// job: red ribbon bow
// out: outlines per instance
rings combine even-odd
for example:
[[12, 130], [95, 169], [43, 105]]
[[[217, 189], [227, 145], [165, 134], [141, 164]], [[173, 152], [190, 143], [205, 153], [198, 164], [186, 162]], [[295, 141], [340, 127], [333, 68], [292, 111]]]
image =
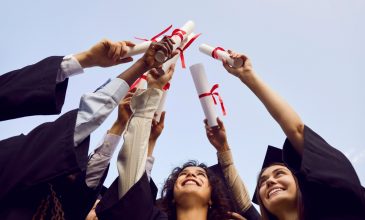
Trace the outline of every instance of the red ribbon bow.
[[148, 39], [135, 37], [135, 39], [146, 41], [149, 41], [156, 42], [158, 37], [159, 37], [165, 33], [172, 28], [172, 25], [171, 25], [164, 30], [153, 37], [149, 40]]
[[176, 49], [180, 51], [180, 57], [182, 65], [182, 68], [186, 68], [184, 56], [184, 53], [183, 52], [198, 38], [201, 34], [201, 33], [194, 36], [194, 37], [190, 39], [182, 49], [179, 47]]
[[214, 59], [218, 59], [217, 51], [220, 50], [220, 51], [224, 51], [226, 50], [221, 47], [216, 47], [212, 52], [212, 56]]
[[215, 105], [217, 105], [217, 100], [216, 102], [215, 96], [217, 96], [221, 106], [222, 111], [224, 116], [226, 115], [226, 112], [223, 101], [221, 97], [218, 92], [214, 92], [219, 86], [220, 85], [216, 84], [211, 88], [210, 92], [204, 93], [200, 95], [199, 94], [199, 98], [205, 97], [207, 96], [211, 96], [213, 99]]

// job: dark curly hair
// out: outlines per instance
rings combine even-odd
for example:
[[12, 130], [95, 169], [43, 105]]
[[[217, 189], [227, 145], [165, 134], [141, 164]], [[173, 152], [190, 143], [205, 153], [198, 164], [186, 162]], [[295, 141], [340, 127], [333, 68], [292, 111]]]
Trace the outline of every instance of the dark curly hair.
[[208, 220], [216, 220], [229, 219], [227, 212], [230, 211], [229, 201], [225, 194], [224, 187], [225, 187], [221, 181], [206, 165], [202, 163], [198, 163], [197, 161], [192, 160], [187, 162], [180, 167], [177, 167], [172, 170], [172, 172], [166, 180], [161, 193], [161, 199], [158, 205], [160, 209], [164, 211], [168, 216], [168, 220], [176, 220], [176, 204], [173, 202], [174, 198], [174, 186], [177, 179], [181, 171], [188, 167], [198, 167], [202, 168], [206, 171], [211, 188], [211, 198], [212, 204], [208, 211]]

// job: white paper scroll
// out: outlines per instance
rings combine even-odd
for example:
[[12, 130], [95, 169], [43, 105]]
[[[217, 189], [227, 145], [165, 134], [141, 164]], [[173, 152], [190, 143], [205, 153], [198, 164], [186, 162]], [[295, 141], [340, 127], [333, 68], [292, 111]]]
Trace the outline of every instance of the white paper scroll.
[[[156, 111], [154, 119], [158, 122], [160, 121], [161, 114], [164, 109], [167, 95], [168, 91], [169, 90], [165, 90], [164, 89], [163, 94], [158, 107]], [[176, 64], [177, 61], [179, 57], [178, 53], [177, 55], [176, 55], [172, 58], [164, 63], [162, 69], [163, 69], [165, 73], [171, 65], [172, 64]]]
[[[229, 56], [228, 52], [220, 50], [216, 50], [215, 53], [217, 55], [217, 59], [222, 61], [223, 59], [227, 60], [228, 64], [234, 67], [241, 67], [243, 64], [243, 60], [239, 58], [237, 59], [233, 59]], [[199, 50], [203, 53], [209, 56], [214, 58], [212, 54], [215, 49], [216, 48], [206, 44], [202, 44], [199, 46]]]
[[[183, 27], [179, 28], [181, 30], [186, 32], [183, 36], [183, 40], [178, 36], [177, 35], [173, 35], [171, 38], [175, 43], [173, 46], [173, 51], [175, 51], [193, 31], [195, 25], [193, 21], [189, 21], [185, 23]], [[166, 59], [165, 54], [161, 51], [157, 51], [155, 57], [156, 60], [160, 62], [162, 62]]]
[[[168, 91], [169, 90], [165, 90], [161, 99], [160, 103], [156, 112], [155, 119], [158, 123], [160, 120], [161, 114], [164, 109], [166, 98]], [[164, 72], [166, 72], [170, 65], [174, 63], [176, 64], [177, 61], [181, 52], [182, 51], [178, 51], [178, 54], [174, 57], [167, 61], [163, 64], [163, 68]], [[184, 47], [195, 35], [195, 33], [190, 33], [190, 35], [185, 39], [181, 45], [181, 47]]]
[[[198, 94], [198, 96], [205, 93], [209, 93], [211, 89], [209, 86], [205, 72], [203, 64], [199, 63], [191, 66], [190, 67], [190, 71]], [[200, 98], [200, 102], [204, 112], [205, 116], [208, 121], [208, 126], [213, 127], [218, 125], [217, 122], [217, 116], [214, 107], [214, 102], [211, 95], [207, 95], [209, 96], [202, 97]]]

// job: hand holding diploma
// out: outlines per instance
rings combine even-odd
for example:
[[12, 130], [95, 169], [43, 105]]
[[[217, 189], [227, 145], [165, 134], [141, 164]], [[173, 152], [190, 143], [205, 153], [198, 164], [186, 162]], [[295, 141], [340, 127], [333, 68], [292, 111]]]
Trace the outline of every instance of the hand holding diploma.
[[227, 53], [223, 48], [219, 47], [213, 47], [209, 45], [205, 44], [201, 44], [199, 47], [199, 50], [203, 53], [214, 58], [215, 59], [222, 60], [220, 61], [226, 60], [229, 65], [238, 68], [236, 67], [240, 67], [244, 64], [244, 60], [243, 60], [239, 57], [231, 57], [228, 51]]

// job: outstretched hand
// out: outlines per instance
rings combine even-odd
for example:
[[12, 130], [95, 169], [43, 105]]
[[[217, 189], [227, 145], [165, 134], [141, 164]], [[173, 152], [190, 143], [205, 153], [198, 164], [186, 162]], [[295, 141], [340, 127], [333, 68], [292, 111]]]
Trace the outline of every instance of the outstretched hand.
[[154, 118], [151, 125], [151, 130], [149, 140], [148, 152], [148, 156], [152, 156], [154, 148], [158, 138], [162, 132], [164, 128], [165, 113], [167, 112], [163, 111], [161, 114], [160, 120], [158, 123]]
[[234, 52], [230, 50], [228, 50], [228, 54], [229, 53], [231, 58], [235, 59], [239, 59], [238, 58], [243, 60], [243, 65], [240, 67], [234, 67], [229, 65], [227, 61], [228, 60], [223, 60], [223, 65], [226, 70], [233, 75], [237, 77], [242, 81], [245, 82], [245, 80], [254, 73], [253, 69], [252, 64], [249, 58], [242, 54], [239, 54]]
[[124, 41], [114, 42], [107, 39], [103, 39], [103, 40], [99, 42], [86, 51], [75, 55], [75, 57], [79, 62], [83, 68], [91, 67], [96, 66], [104, 67], [108, 67], [132, 61], [133, 59], [132, 57], [128, 57], [121, 59], [125, 55], [127, 51], [127, 47], [132, 47], [136, 45], [129, 41]]
[[[154, 68], [150, 70], [147, 76], [148, 88], [155, 88], [162, 89], [171, 79], [173, 75], [175, 68], [175, 64], [171, 64], [166, 73], [162, 74], [156, 69]], [[162, 68], [160, 71], [163, 71]]]
[[[175, 42], [170, 38], [166, 36], [160, 41], [158, 42], [152, 42], [148, 49], [145, 53], [143, 57], [141, 58], [145, 64], [147, 68], [147, 69], [156, 68], [160, 69], [161, 68], [163, 63], [167, 61], [169, 59], [173, 57], [178, 53], [177, 51], [173, 51], [173, 44], [175, 44]], [[162, 51], [165, 55], [168, 58], [162, 62], [157, 61], [155, 58], [157, 51]]]
[[121, 135], [123, 132], [125, 128], [128, 121], [132, 114], [132, 111], [130, 107], [130, 104], [132, 97], [134, 94], [136, 90], [136, 88], [135, 88], [131, 90], [127, 94], [122, 101], [120, 101], [118, 108], [118, 115], [117, 119], [114, 123], [112, 127], [108, 132], [116, 135]]
[[206, 132], [206, 134], [210, 143], [215, 147], [218, 152], [223, 152], [229, 150], [229, 148], [227, 140], [226, 131], [223, 123], [218, 117], [217, 120], [218, 126], [214, 127], [210, 127], [208, 124], [207, 119], [204, 120]]

